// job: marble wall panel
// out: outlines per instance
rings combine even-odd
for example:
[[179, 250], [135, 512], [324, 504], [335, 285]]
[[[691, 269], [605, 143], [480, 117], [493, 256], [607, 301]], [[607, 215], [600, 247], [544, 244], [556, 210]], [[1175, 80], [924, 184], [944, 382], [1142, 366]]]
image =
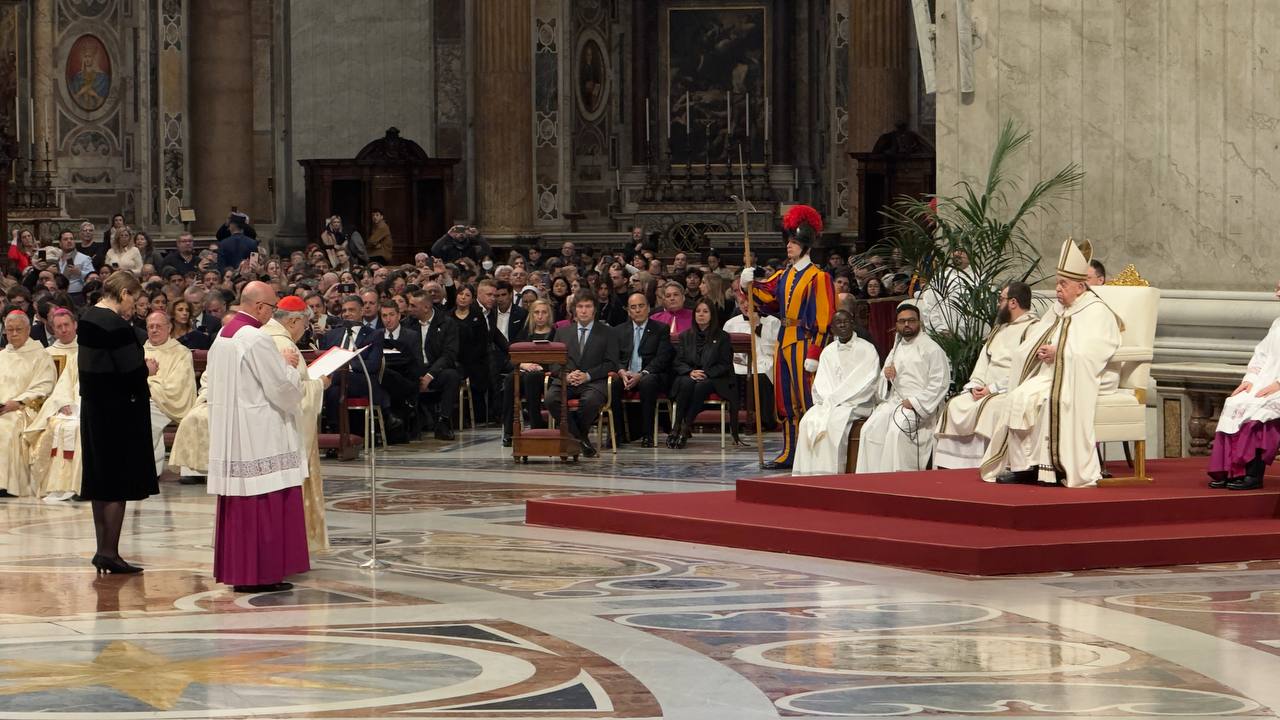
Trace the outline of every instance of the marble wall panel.
[[977, 40], [974, 93], [958, 94], [955, 5], [941, 3], [937, 17], [938, 188], [945, 193], [959, 180], [985, 177], [994, 136], [1005, 119], [1015, 120], [1034, 133], [1032, 144], [1008, 167], [1024, 189], [1074, 160], [1087, 172], [1081, 192], [1056, 204], [1059, 210], [1027, 226], [1049, 257], [1067, 234], [1094, 239], [1101, 258], [1116, 270], [1131, 261], [1155, 285], [1168, 288], [1262, 290], [1274, 284], [1280, 252], [1270, 240], [1266, 212], [1280, 200], [1275, 170], [1280, 159], [1280, 94], [1272, 45], [1280, 4], [1261, 0], [988, 0], [973, 5]]

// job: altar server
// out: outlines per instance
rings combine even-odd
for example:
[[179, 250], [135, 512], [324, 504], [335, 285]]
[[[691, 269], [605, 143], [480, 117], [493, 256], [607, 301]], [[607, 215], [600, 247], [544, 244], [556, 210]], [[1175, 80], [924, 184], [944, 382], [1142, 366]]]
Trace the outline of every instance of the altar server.
[[[309, 549], [313, 552], [327, 549], [328, 543], [324, 504], [323, 478], [321, 471], [318, 443], [318, 422], [323, 402], [324, 391], [331, 384], [331, 376], [327, 375], [322, 378], [310, 378], [305, 363], [298, 363], [303, 389], [303, 398], [296, 421], [300, 437], [300, 447], [305, 463], [305, 477], [303, 485], [303, 499]], [[312, 313], [301, 298], [291, 295], [280, 299], [273, 317], [263, 328], [281, 352], [300, 352], [296, 344], [310, 326]]]
[[23, 433], [38, 414], [41, 404], [54, 388], [56, 376], [55, 364], [41, 343], [30, 340], [31, 322], [26, 313], [20, 310], [14, 310], [4, 317], [4, 331], [7, 344], [0, 352], [0, 497], [10, 497], [16, 494], [35, 494], [36, 488], [31, 487], [29, 438]]
[[[1240, 384], [1225, 401], [1213, 441], [1209, 467], [1210, 487], [1246, 490], [1262, 487], [1265, 468], [1273, 462], [1280, 446], [1280, 318], [1271, 325], [1266, 336], [1256, 347]], [[1280, 300], [1280, 283], [1275, 295]]]
[[56, 308], [50, 314], [50, 325], [56, 340], [46, 350], [60, 370], [53, 390], [42, 406], [35, 420], [26, 430], [32, 451], [32, 482], [47, 503], [56, 503], [69, 500], [78, 494], [81, 486], [80, 409], [77, 328], [76, 316], [64, 308]]
[[934, 456], [935, 468], [978, 468], [994, 429], [1004, 425], [1011, 359], [1021, 343], [1025, 341], [1038, 316], [1030, 309], [1032, 293], [1028, 284], [1015, 281], [1003, 288], [999, 297], [997, 323], [980, 352], [971, 377], [961, 393], [950, 400], [940, 418]]
[[854, 316], [845, 310], [837, 310], [832, 321], [832, 330], [836, 339], [821, 352], [812, 387], [813, 404], [801, 419], [798, 430], [798, 444], [792, 475], [840, 473], [844, 471], [850, 429], [856, 420], [867, 417], [874, 408], [879, 369], [879, 356], [874, 346], [856, 335]]
[[878, 381], [877, 396], [878, 404], [862, 428], [856, 473], [876, 473], [925, 469], [933, 447], [933, 430], [950, 382], [949, 362], [942, 348], [923, 331], [920, 311], [908, 301], [899, 305], [896, 317], [896, 338]]
[[209, 441], [208, 493], [217, 495], [213, 571], [216, 581], [232, 585], [236, 592], [277, 592], [292, 588], [283, 578], [309, 569], [302, 489], [304, 470], [296, 421], [303, 398], [298, 353], [279, 350], [261, 327], [271, 318], [277, 303], [273, 288], [256, 280], [245, 286], [236, 316], [221, 330], [209, 353], [206, 371], [209, 376]]
[[1098, 396], [1104, 388], [1105, 369], [1122, 341], [1120, 319], [1085, 283], [1092, 249], [1087, 240], [1082, 249], [1069, 239], [1063, 244], [1057, 264], [1056, 301], [1031, 329], [1012, 358], [1007, 410], [1007, 428], [996, 427], [981, 466], [982, 479], [989, 482], [1062, 484], [1068, 487], [1092, 487], [1102, 476], [1095, 445], [1094, 421]]
[[194, 367], [191, 351], [171, 336], [172, 323], [165, 312], [153, 312], [146, 319], [148, 341], [143, 345], [146, 359], [155, 361], [158, 370], [148, 378], [151, 397], [150, 407], [152, 439], [157, 476], [164, 471], [166, 451], [164, 441], [164, 429], [171, 423], [178, 423], [194, 405], [196, 394]]

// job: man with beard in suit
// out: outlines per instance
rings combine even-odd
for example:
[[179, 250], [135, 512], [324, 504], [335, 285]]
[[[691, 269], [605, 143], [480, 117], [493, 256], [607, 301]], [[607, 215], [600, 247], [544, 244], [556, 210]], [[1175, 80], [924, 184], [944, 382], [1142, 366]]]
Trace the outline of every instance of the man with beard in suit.
[[631, 425], [630, 440], [638, 436], [642, 448], [654, 447], [653, 429], [658, 395], [671, 387], [671, 369], [675, 351], [670, 339], [670, 327], [649, 317], [650, 307], [644, 293], [632, 293], [627, 300], [628, 321], [617, 326], [614, 330], [618, 337], [621, 387], [616, 387], [613, 400], [616, 417], [624, 410], [622, 401], [625, 394], [633, 392], [638, 394], [640, 409], [640, 425]]
[[[358, 295], [348, 295], [341, 300], [342, 323], [330, 329], [321, 340], [319, 349], [324, 350], [334, 347], [340, 347], [350, 350], [361, 350], [360, 354], [364, 361], [364, 367], [356, 359], [349, 365], [350, 373], [347, 379], [347, 397], [368, 397], [383, 408], [384, 413], [389, 410], [389, 402], [378, 381], [383, 359], [383, 331], [372, 329], [361, 323], [362, 301]], [[324, 402], [324, 422], [331, 427], [336, 427], [340, 390], [339, 383], [335, 383], [326, 390]], [[387, 417], [388, 430], [397, 429], [397, 418]], [[364, 369], [366, 368], [372, 387], [367, 384]]]
[[[553, 379], [546, 395], [546, 406], [552, 418], [560, 418], [561, 402], [575, 398], [579, 400], [579, 410], [567, 414], [567, 431], [581, 442], [583, 456], [590, 458], [598, 456], [598, 452], [589, 439], [589, 433], [606, 401], [608, 375], [618, 369], [618, 341], [614, 329], [596, 321], [596, 301], [589, 292], [580, 294], [574, 300], [574, 322], [557, 330], [554, 341], [566, 344], [568, 356], [563, 366], [553, 365], [547, 368]], [[559, 376], [562, 368], [566, 371], [567, 392], [561, 385]]]

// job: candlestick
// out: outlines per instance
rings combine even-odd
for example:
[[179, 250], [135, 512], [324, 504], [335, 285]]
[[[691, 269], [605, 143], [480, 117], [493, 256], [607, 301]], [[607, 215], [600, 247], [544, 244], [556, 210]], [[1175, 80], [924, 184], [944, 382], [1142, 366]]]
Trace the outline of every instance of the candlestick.
[[645, 131], [646, 143], [650, 142], [650, 108], [649, 99], [646, 97], [645, 104]]
[[668, 95], [667, 132], [668, 145], [670, 145], [672, 134], [672, 117], [673, 111], [670, 94]]
[[745, 97], [745, 129], [746, 137], [750, 139], [751, 133], [750, 106], [750, 95], [748, 92]]
[[615, 169], [615, 188], [619, 190], [621, 189], [620, 180], [620, 169]]
[[30, 98], [29, 107], [29, 117], [28, 130], [30, 138], [34, 143], [34, 119], [35, 99], [34, 96]]
[[686, 136], [691, 135], [691, 113], [690, 96], [687, 90], [685, 94], [686, 116]]
[[770, 101], [768, 96], [766, 96], [765, 101], [764, 128], [764, 140], [766, 144], [768, 143], [770, 131]]
[[731, 95], [731, 90], [726, 91], [726, 101], [727, 123], [726, 128], [728, 137], [732, 135], [732, 118]]

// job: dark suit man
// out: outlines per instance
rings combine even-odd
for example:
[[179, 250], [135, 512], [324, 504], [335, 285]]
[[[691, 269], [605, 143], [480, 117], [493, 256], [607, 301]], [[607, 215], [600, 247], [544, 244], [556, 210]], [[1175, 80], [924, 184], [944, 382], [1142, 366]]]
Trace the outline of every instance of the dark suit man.
[[458, 349], [458, 335], [457, 326], [446, 312], [433, 304], [429, 295], [423, 291], [413, 291], [408, 299], [413, 320], [409, 323], [417, 330], [420, 338], [419, 355], [424, 370], [419, 380], [419, 409], [427, 417], [434, 418], [434, 431], [436, 439], [453, 440], [455, 436], [450, 428], [450, 420], [456, 408], [461, 377], [456, 368]]
[[395, 424], [405, 429], [390, 436], [388, 441], [394, 443], [416, 439], [419, 429], [417, 408], [418, 404], [420, 380], [425, 371], [421, 355], [422, 341], [419, 333], [402, 322], [398, 304], [391, 301], [383, 301], [380, 305], [380, 318], [384, 327], [384, 359], [385, 367], [380, 382], [388, 398], [391, 415], [401, 422]]
[[380, 298], [376, 291], [369, 290], [361, 293], [360, 297], [362, 305], [360, 323], [372, 329], [381, 330], [385, 328], [380, 316]]
[[[383, 331], [370, 329], [360, 324], [361, 302], [359, 297], [352, 295], [344, 298], [342, 302], [342, 316], [344, 323], [327, 331], [320, 342], [320, 350], [326, 350], [333, 347], [342, 347], [353, 350], [365, 348], [361, 353], [372, 384], [372, 393], [366, 383], [364, 372], [358, 360], [353, 360], [349, 367], [350, 372], [347, 381], [347, 397], [369, 397], [385, 410], [389, 409], [389, 402], [378, 381], [383, 359]], [[331, 427], [336, 426], [340, 388], [337, 382], [325, 391], [324, 406], [324, 421]], [[389, 428], [395, 423], [388, 419]]]
[[618, 337], [621, 388], [615, 385], [614, 410], [617, 417], [623, 410], [622, 398], [626, 392], [637, 392], [640, 402], [640, 423], [638, 427], [629, 423], [631, 439], [639, 437], [642, 447], [654, 447], [654, 439], [652, 435], [658, 395], [670, 389], [674, 347], [670, 340], [670, 327], [649, 317], [650, 308], [644, 293], [634, 293], [627, 300], [628, 321], [617, 326], [614, 330]]
[[560, 383], [559, 374], [562, 369], [566, 372], [568, 399], [579, 398], [579, 411], [567, 413], [567, 430], [582, 443], [584, 457], [595, 457], [599, 453], [589, 440], [589, 433], [606, 401], [608, 375], [618, 369], [618, 340], [613, 328], [595, 320], [597, 301], [588, 293], [577, 296], [574, 305], [574, 322], [557, 330], [554, 341], [566, 344], [568, 356], [564, 366], [551, 365], [548, 369], [553, 378], [546, 397], [546, 405], [551, 417], [559, 419], [562, 403], [566, 394]]

